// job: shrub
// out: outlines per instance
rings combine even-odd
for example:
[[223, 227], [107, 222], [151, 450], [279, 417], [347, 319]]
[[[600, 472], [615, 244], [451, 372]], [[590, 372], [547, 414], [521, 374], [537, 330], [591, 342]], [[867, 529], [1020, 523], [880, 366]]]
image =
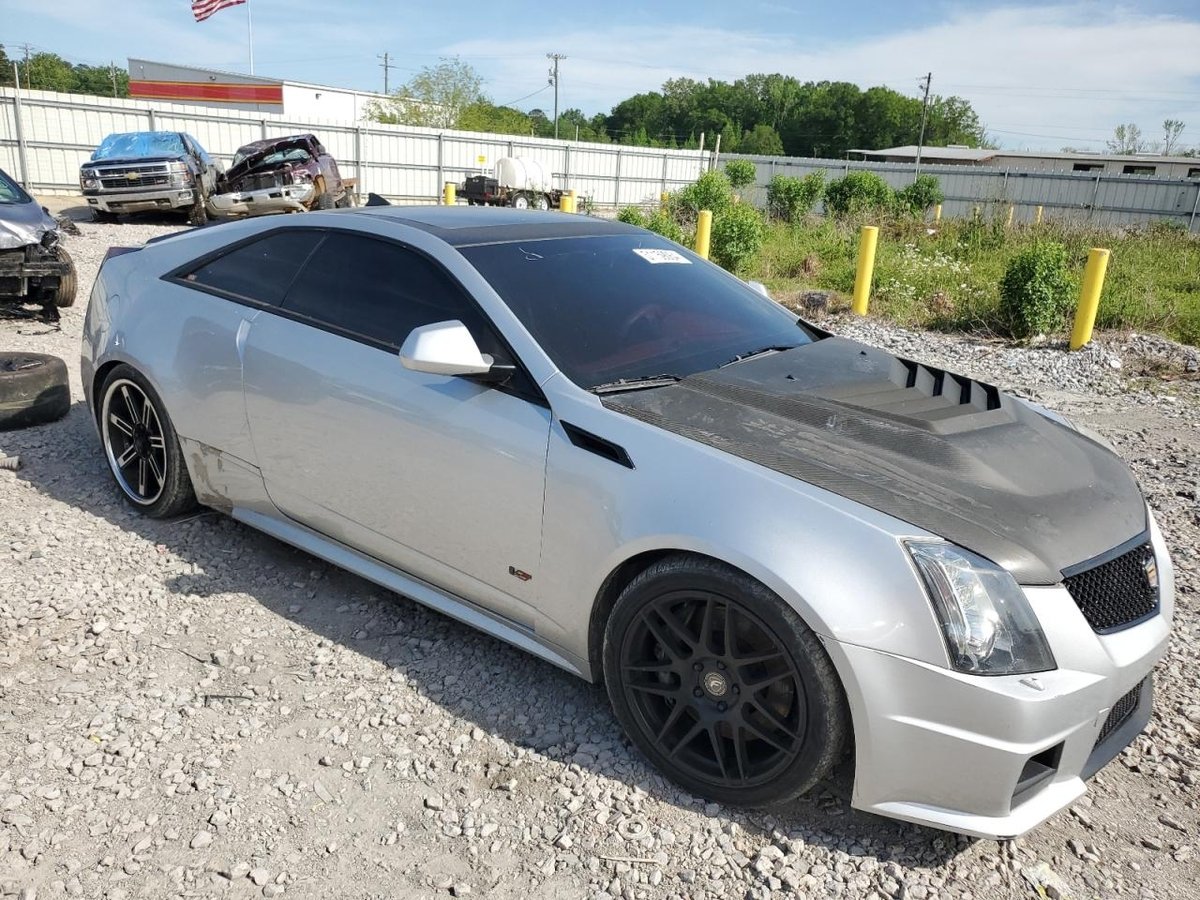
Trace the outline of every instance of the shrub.
[[1010, 260], [1000, 285], [1000, 317], [1012, 336], [1022, 338], [1047, 332], [1059, 326], [1071, 303], [1073, 285], [1067, 262], [1068, 256], [1066, 248], [1057, 242], [1043, 241], [1034, 244], [1016, 255]]
[[649, 230], [682, 245], [685, 244], [686, 238], [683, 228], [671, 217], [667, 211], [659, 209], [651, 213], [645, 222], [645, 227]]
[[766, 234], [766, 226], [760, 213], [750, 205], [738, 204], [730, 207], [714, 219], [711, 252], [713, 260], [729, 271], [738, 274], [747, 270], [762, 248]]
[[721, 171], [711, 170], [702, 174], [697, 181], [671, 195], [669, 206], [674, 219], [682, 224], [689, 224], [695, 221], [698, 211], [705, 209], [711, 210], [716, 217], [733, 204], [732, 186], [728, 177]]
[[771, 216], [792, 223], [800, 222], [812, 209], [820, 199], [825, 189], [825, 174], [822, 169], [801, 178], [780, 175], [776, 175], [769, 184], [767, 190], [768, 210]]
[[878, 175], [865, 171], [855, 171], [831, 182], [825, 189], [825, 201], [826, 209], [835, 216], [841, 217], [889, 209], [893, 204], [893, 192], [889, 185]]
[[913, 183], [895, 193], [895, 205], [897, 212], [903, 215], [921, 216], [930, 208], [944, 201], [945, 197], [935, 176], [924, 174], [917, 176]]
[[627, 224], [642, 227], [646, 227], [647, 221], [646, 217], [642, 210], [635, 206], [627, 206], [621, 208], [617, 214], [617, 220]]
[[725, 173], [732, 187], [737, 189], [754, 184], [757, 177], [757, 172], [755, 164], [748, 160], [731, 160], [725, 164]]

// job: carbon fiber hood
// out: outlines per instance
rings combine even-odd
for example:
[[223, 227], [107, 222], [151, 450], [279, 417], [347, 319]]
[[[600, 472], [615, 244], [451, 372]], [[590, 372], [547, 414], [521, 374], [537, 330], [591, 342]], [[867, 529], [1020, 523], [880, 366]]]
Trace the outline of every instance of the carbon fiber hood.
[[1100, 554], [1146, 531], [1145, 503], [1130, 471], [1117, 456], [1093, 441], [1048, 419], [989, 385], [889, 355], [883, 351], [841, 338], [828, 338], [800, 348], [689, 377], [672, 386], [602, 397], [606, 407], [799, 479], [918, 526], [994, 560], [1026, 585], [1060, 582], [1062, 570]]

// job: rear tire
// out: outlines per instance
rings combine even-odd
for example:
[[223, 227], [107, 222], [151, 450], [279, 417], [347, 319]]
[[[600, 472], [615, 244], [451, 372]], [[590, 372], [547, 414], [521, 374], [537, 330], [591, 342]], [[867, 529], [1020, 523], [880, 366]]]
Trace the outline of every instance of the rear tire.
[[106, 376], [98, 394], [98, 419], [104, 452], [115, 481], [125, 499], [142, 514], [154, 518], [167, 518], [187, 511], [197, 504], [179, 440], [162, 400], [143, 375], [128, 365], [119, 364]]
[[753, 807], [786, 803], [811, 789], [841, 758], [850, 730], [849, 712], [839, 678], [820, 641], [789, 606], [763, 585], [739, 571], [708, 558], [677, 553], [654, 564], [625, 587], [607, 622], [603, 645], [603, 668], [607, 690], [616, 716], [633, 743], [657, 768], [691, 793], [724, 803]]
[[548, 196], [544, 194], [539, 194], [536, 198], [535, 205], [536, 209], [543, 211], [549, 210], [552, 207]]
[[517, 209], [528, 209], [530, 206], [529, 196], [524, 193], [516, 193], [511, 197], [510, 202], [511, 207]]
[[61, 358], [44, 354], [17, 352], [0, 352], [0, 430], [9, 430], [47, 423], [62, 418], [69, 410], [71, 404], [66, 364]]

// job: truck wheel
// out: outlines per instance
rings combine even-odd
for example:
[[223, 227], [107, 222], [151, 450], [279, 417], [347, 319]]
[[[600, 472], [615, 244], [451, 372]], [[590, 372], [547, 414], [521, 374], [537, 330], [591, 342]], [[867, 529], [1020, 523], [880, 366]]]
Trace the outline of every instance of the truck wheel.
[[315, 208], [319, 210], [329, 210], [335, 208], [335, 202], [328, 192], [322, 191], [319, 195], [315, 204]]
[[538, 194], [536, 198], [535, 207], [539, 210], [545, 211], [550, 209], [551, 205], [549, 198], [546, 194]]
[[117, 214], [111, 212], [98, 209], [92, 209], [93, 219], [96, 223], [109, 224], [115, 224], [118, 220]]
[[77, 290], [77, 284], [76, 269], [73, 261], [65, 249], [60, 246], [55, 249], [55, 255], [58, 261], [68, 263], [69, 269], [67, 274], [60, 276], [58, 287], [52, 291], [49, 298], [56, 307], [63, 308], [72, 306], [75, 301]]
[[530, 206], [529, 196], [524, 193], [517, 193], [512, 196], [510, 202], [512, 207], [518, 209], [528, 209]]
[[209, 221], [209, 215], [207, 207], [207, 201], [202, 191], [197, 191], [196, 197], [188, 212], [188, 224], [195, 226], [201, 226], [205, 224]]
[[19, 352], [0, 352], [0, 430], [16, 429], [49, 422], [62, 418], [70, 409], [70, 397], [66, 365], [61, 358], [43, 354]]

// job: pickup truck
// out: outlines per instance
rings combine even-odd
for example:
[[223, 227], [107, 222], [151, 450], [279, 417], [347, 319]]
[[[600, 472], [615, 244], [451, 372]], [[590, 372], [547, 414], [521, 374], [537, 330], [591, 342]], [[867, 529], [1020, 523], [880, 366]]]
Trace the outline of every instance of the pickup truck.
[[190, 224], [199, 225], [208, 221], [209, 198], [214, 194], [223, 170], [221, 163], [210, 156], [194, 137], [182, 132], [148, 131], [108, 135], [100, 144], [80, 170], [80, 185], [97, 222], [115, 222], [119, 214], [152, 210], [185, 212]]
[[355, 180], [342, 178], [335, 159], [313, 134], [299, 134], [253, 142], [238, 149], [232, 164], [220, 182], [217, 194], [212, 199], [213, 210], [224, 215], [255, 215], [280, 212], [299, 212], [314, 209], [344, 208], [353, 205]]

